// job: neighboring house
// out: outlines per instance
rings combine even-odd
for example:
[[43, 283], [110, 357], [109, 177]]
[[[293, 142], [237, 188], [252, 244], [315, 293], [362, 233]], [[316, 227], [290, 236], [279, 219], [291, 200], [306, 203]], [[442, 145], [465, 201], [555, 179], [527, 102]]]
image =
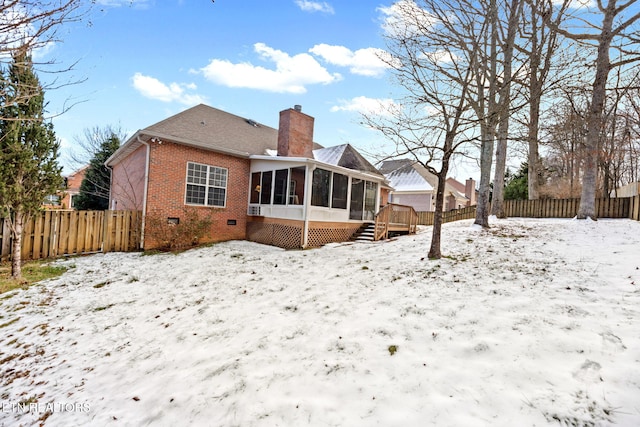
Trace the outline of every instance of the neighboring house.
[[[373, 219], [389, 189], [382, 174], [348, 144], [335, 147], [323, 148], [313, 142], [314, 118], [303, 113], [300, 106], [280, 112], [279, 130], [205, 105], [198, 105], [137, 132], [105, 162], [112, 170], [110, 205], [113, 210], [141, 210], [145, 217], [152, 215], [172, 223], [179, 223], [190, 209], [213, 218], [213, 224], [204, 241], [210, 242], [243, 239], [289, 248], [301, 248], [348, 240], [363, 223]], [[155, 242], [147, 235], [142, 244], [145, 249], [154, 247]]]
[[63, 209], [72, 209], [74, 206], [74, 199], [79, 193], [81, 183], [84, 178], [88, 165], [81, 168], [64, 178], [64, 189], [60, 190], [55, 194], [47, 195], [43, 202], [43, 207], [46, 209], [52, 209], [56, 210]]
[[84, 179], [87, 170], [89, 166], [86, 165], [68, 175], [65, 179], [66, 188], [63, 193], [63, 197], [61, 201], [61, 206], [66, 209], [71, 209], [75, 208], [74, 199], [79, 195], [80, 189], [81, 184]]
[[42, 203], [42, 207], [45, 209], [51, 209], [55, 210], [63, 208], [61, 204], [61, 196], [58, 194], [51, 194], [46, 196]]
[[476, 182], [471, 178], [467, 179], [464, 184], [460, 182], [455, 179], [450, 177], [451, 178], [447, 178], [446, 182], [455, 189], [461, 194], [464, 194], [466, 201], [466, 205], [462, 207], [477, 206], [477, 200], [478, 192], [476, 189]]
[[[438, 178], [417, 162], [409, 159], [383, 161], [379, 169], [384, 174], [392, 188], [389, 198], [389, 202], [413, 207], [417, 212], [429, 212], [435, 210], [435, 200]], [[447, 211], [468, 206], [469, 200], [463, 193], [459, 191], [447, 181], [445, 188], [444, 210]]]

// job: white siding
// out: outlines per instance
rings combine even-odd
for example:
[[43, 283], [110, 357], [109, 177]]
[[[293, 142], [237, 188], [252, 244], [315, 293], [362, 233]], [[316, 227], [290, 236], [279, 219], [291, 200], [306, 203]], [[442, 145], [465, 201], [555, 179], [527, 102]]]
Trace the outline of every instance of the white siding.
[[393, 203], [411, 206], [418, 212], [425, 211], [433, 211], [434, 207], [432, 203], [432, 193], [410, 194], [405, 194], [391, 193], [392, 203]]

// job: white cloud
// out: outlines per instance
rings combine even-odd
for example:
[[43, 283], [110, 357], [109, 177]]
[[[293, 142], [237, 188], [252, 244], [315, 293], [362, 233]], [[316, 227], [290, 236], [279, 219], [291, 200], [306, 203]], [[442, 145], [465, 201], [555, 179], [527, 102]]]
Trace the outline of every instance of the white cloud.
[[330, 84], [342, 79], [341, 75], [337, 73], [331, 74], [310, 55], [305, 53], [291, 56], [285, 52], [271, 48], [263, 43], [256, 43], [253, 48], [262, 60], [276, 64], [274, 69], [267, 68], [246, 62], [242, 63], [233, 63], [227, 60], [214, 59], [205, 67], [200, 70], [207, 79], [215, 83], [230, 87], [256, 89], [279, 93], [293, 93], [297, 94], [306, 93], [306, 86], [314, 84]]
[[420, 56], [432, 63], [442, 63], [440, 64], [448, 63], [453, 64], [457, 61], [458, 57], [455, 53], [450, 51], [444, 50], [437, 50], [439, 51], [424, 53]]
[[136, 73], [132, 78], [134, 88], [145, 97], [166, 102], [178, 102], [185, 105], [194, 105], [207, 102], [205, 98], [199, 95], [185, 93], [187, 89], [190, 91], [198, 89], [194, 83], [187, 84], [171, 83], [168, 85], [151, 76], [146, 76], [140, 73]]
[[391, 99], [387, 98], [383, 99], [375, 98], [371, 98], [363, 96], [355, 97], [349, 100], [340, 100], [338, 105], [334, 106], [329, 110], [332, 112], [338, 112], [343, 111], [352, 112], [356, 112], [367, 115], [387, 116], [393, 114], [391, 113], [401, 107]]
[[330, 64], [350, 67], [350, 73], [366, 76], [381, 76], [388, 67], [380, 58], [386, 52], [381, 49], [375, 48], [366, 48], [353, 51], [343, 46], [320, 44], [310, 48], [310, 52], [320, 57]]
[[326, 2], [317, 2], [305, 0], [296, 0], [295, 2], [301, 10], [309, 12], [319, 12], [331, 14], [335, 14], [333, 7]]
[[382, 24], [383, 30], [389, 35], [393, 37], [410, 37], [415, 34], [424, 33], [434, 25], [436, 21], [435, 17], [425, 10], [421, 8], [412, 0], [401, 0], [388, 7], [379, 7], [378, 9], [384, 16]]
[[38, 29], [34, 27], [32, 19], [28, 18], [34, 13], [26, 6], [18, 2], [5, 6], [3, 1], [2, 12], [0, 16], [0, 58], [10, 58], [13, 50], [26, 45], [33, 47], [38, 47], [42, 46], [43, 42], [39, 42], [35, 37]]

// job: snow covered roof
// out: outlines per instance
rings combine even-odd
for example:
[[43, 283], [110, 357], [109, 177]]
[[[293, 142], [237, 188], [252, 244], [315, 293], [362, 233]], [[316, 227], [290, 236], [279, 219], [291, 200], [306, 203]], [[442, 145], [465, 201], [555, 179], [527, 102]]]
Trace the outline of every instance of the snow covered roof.
[[368, 161], [354, 148], [349, 144], [340, 145], [313, 150], [314, 159], [321, 162], [336, 166], [339, 166], [358, 171], [370, 173], [377, 175], [382, 175], [380, 171], [376, 168]]
[[412, 165], [408, 165], [397, 169], [385, 175], [391, 186], [397, 191], [433, 191], [434, 187], [421, 175], [418, 172]]
[[[317, 162], [333, 166], [337, 166], [369, 174], [376, 175], [383, 179], [384, 175], [380, 171], [367, 160], [353, 147], [349, 144], [345, 144], [336, 146], [313, 149], [313, 159]], [[266, 155], [274, 159], [285, 160], [293, 159], [290, 157], [282, 156], [278, 156], [277, 150], [266, 150]], [[263, 157], [253, 155], [251, 158], [256, 158]]]
[[[380, 165], [380, 170], [389, 182], [390, 186], [394, 188], [394, 192], [435, 192], [438, 182], [438, 178], [418, 162], [408, 159], [387, 160]], [[459, 192], [456, 188], [448, 183], [445, 183], [445, 190], [446, 194], [452, 194], [457, 198], [466, 199], [464, 193]]]
[[437, 185], [437, 177], [429, 172], [423, 167], [416, 162], [408, 159], [401, 159], [383, 162], [380, 168], [389, 182], [396, 192], [429, 192], [433, 191]]

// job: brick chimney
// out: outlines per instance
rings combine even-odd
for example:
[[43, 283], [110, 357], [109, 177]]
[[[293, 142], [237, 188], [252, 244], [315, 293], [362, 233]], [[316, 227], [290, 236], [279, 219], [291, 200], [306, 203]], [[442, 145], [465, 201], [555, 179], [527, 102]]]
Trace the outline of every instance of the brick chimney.
[[313, 158], [313, 138], [314, 118], [301, 112], [302, 109], [300, 105], [295, 105], [293, 109], [288, 109], [280, 112], [278, 139], [278, 148], [277, 152], [278, 156]]
[[469, 206], [473, 206], [477, 204], [476, 195], [475, 181], [471, 178], [470, 178], [466, 180], [465, 185], [465, 195], [466, 197], [469, 201]]

